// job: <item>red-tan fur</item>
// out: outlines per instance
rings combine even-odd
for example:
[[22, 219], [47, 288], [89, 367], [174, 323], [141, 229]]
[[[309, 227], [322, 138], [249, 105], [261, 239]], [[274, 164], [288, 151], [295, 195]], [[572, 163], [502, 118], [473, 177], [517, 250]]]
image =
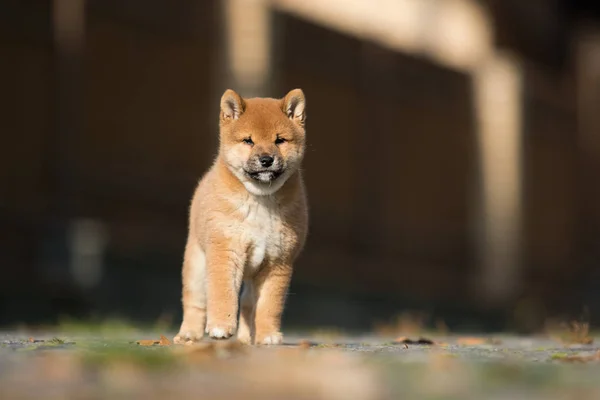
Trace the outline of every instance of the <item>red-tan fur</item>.
[[[244, 99], [232, 90], [226, 90], [221, 100], [219, 154], [214, 163], [198, 184], [191, 203], [189, 219], [189, 230], [183, 265], [183, 322], [174, 342], [198, 341], [207, 333], [213, 339], [226, 339], [237, 333], [238, 339], [246, 343], [277, 344], [282, 343], [281, 318], [294, 263], [305, 242], [308, 216], [305, 193], [300, 168], [305, 148], [305, 96], [299, 88], [288, 93], [283, 99], [261, 98]], [[275, 172], [265, 171], [259, 157], [267, 155], [275, 157], [271, 168], [282, 168]], [[245, 286], [238, 305], [238, 300], [242, 281]], [[257, 167], [259, 172], [253, 175], [247, 171]], [[239, 324], [236, 318], [240, 310]]]

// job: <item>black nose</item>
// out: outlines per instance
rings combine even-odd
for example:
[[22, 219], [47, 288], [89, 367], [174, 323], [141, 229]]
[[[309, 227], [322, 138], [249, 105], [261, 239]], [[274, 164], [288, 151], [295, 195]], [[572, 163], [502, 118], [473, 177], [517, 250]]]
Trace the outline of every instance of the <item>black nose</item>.
[[260, 164], [264, 167], [269, 167], [273, 164], [274, 158], [270, 156], [266, 155], [262, 156], [259, 159]]

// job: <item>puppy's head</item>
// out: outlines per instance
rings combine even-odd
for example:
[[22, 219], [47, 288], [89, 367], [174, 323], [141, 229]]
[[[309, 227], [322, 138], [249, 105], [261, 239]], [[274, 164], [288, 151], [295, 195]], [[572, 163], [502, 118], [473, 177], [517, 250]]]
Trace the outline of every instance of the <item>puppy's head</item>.
[[275, 193], [300, 166], [305, 151], [305, 98], [301, 89], [291, 90], [283, 99], [261, 98], [244, 99], [232, 90], [228, 90], [222, 95], [220, 118], [220, 153], [222, 158], [232, 172], [244, 185], [248, 191], [256, 195], [269, 195]]

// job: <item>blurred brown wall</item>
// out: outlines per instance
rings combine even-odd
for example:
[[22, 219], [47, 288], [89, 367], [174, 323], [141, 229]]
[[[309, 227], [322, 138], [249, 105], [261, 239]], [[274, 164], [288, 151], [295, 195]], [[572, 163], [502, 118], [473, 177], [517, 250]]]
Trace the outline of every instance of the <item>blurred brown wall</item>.
[[355, 291], [372, 291], [397, 292], [430, 298], [452, 298], [459, 301], [466, 293], [465, 275], [471, 268], [469, 257], [469, 185], [473, 175], [474, 137], [471, 111], [470, 84], [466, 76], [437, 67], [427, 62], [396, 53], [283, 15], [285, 46], [295, 50], [284, 53], [283, 70], [283, 87], [303, 87], [309, 101], [309, 148], [305, 169], [311, 207], [311, 233], [304, 262], [296, 278], [320, 285]]
[[[142, 269], [149, 250], [160, 250], [169, 257], [153, 273], [173, 283], [164, 308], [177, 309], [180, 254], [185, 238], [187, 205], [195, 183], [215, 155], [217, 139], [213, 129], [220, 81], [213, 70], [220, 51], [218, 8], [215, 1], [184, 1], [175, 6], [164, 2], [114, 2], [91, 1], [87, 14], [81, 81], [82, 124], [69, 145], [70, 185], [65, 193], [59, 193], [56, 164], [62, 155], [55, 144], [61, 133], [56, 130], [56, 56], [49, 24], [49, 2], [6, 2], [0, 36], [4, 62], [0, 63], [2, 126], [4, 145], [0, 147], [0, 240], [0, 258], [4, 267], [13, 271], [0, 285], [17, 292], [25, 276], [36, 276], [36, 249], [43, 238], [40, 231], [57, 197], [70, 199], [69, 217], [91, 217], [106, 222], [111, 237], [110, 252], [133, 258]], [[278, 97], [293, 87], [302, 87], [308, 96], [309, 145], [305, 167], [311, 210], [311, 230], [308, 245], [299, 266], [294, 283], [325, 290], [412, 298], [430, 302], [455, 302], [477, 310], [479, 306], [470, 289], [475, 272], [473, 238], [474, 184], [477, 174], [472, 88], [468, 76], [277, 13], [278, 32], [284, 43], [277, 57]], [[577, 303], [578, 280], [585, 276], [582, 264], [582, 224], [589, 216], [582, 211], [574, 84], [568, 67], [545, 69], [542, 60], [525, 61], [525, 181], [524, 295], [538, 295], [550, 304]], [[599, 212], [600, 206], [587, 205], [586, 212]]]

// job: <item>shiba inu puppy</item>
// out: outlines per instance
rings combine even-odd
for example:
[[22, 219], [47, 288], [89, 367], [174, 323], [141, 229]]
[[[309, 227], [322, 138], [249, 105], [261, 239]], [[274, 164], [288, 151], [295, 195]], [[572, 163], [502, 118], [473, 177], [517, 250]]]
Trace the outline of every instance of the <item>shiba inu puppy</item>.
[[[189, 216], [189, 232], [185, 250], [182, 275], [183, 285], [183, 320], [179, 333], [174, 339], [176, 343], [201, 340], [205, 332], [213, 339], [226, 339], [237, 333], [238, 340], [246, 343], [277, 344], [282, 343], [281, 318], [294, 263], [305, 242], [308, 218], [305, 192], [300, 169], [305, 149], [305, 97], [301, 89], [294, 89], [282, 99], [264, 98], [245, 99], [229, 89], [222, 96], [220, 107], [220, 143], [219, 154], [212, 166], [199, 182], [192, 199]], [[243, 282], [241, 301], [239, 294]]]

